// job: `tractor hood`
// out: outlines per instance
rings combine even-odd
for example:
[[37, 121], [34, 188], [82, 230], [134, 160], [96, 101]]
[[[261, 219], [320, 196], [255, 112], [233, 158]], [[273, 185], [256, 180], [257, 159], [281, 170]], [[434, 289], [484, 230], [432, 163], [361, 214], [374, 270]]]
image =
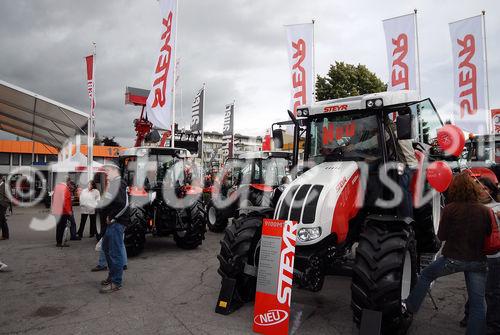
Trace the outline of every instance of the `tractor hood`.
[[[309, 245], [317, 243], [334, 232], [337, 236], [338, 242], [344, 241], [348, 231], [348, 222], [357, 212], [355, 205], [359, 182], [359, 169], [356, 163], [352, 162], [326, 162], [312, 168], [294, 180], [280, 197], [274, 216], [277, 219], [297, 221], [299, 223], [298, 230], [297, 245]], [[308, 240], [306, 232], [310, 233], [316, 237]], [[304, 234], [301, 235], [301, 229], [305, 229]]]

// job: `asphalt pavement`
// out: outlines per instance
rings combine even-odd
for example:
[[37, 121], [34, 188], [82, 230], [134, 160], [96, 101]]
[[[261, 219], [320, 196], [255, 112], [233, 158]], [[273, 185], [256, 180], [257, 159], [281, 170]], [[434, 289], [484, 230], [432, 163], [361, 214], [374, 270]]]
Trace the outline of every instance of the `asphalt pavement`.
[[[94, 251], [95, 239], [88, 238], [88, 223], [83, 241], [70, 241], [70, 248], [55, 248], [55, 230], [37, 231], [30, 228], [38, 225], [32, 223], [33, 218], [43, 219], [49, 211], [41, 207], [31, 208], [15, 208], [13, 215], [8, 218], [11, 235], [10, 241], [0, 241], [0, 260], [9, 265], [8, 272], [0, 272], [0, 334], [233, 334], [252, 334], [253, 304], [247, 304], [233, 314], [226, 316], [216, 314], [214, 310], [220, 287], [220, 278], [217, 273], [219, 244], [222, 235], [208, 232], [202, 246], [193, 251], [178, 250], [172, 238], [156, 238], [148, 236], [145, 250], [140, 256], [129, 259], [129, 269], [124, 272], [124, 288], [116, 293], [104, 295], [99, 293], [100, 280], [107, 278], [105, 272], [89, 272], [97, 263], [98, 253]], [[322, 291], [315, 293], [294, 289], [292, 298], [293, 312], [297, 318], [292, 327], [294, 334], [357, 334], [352, 322], [352, 313], [350, 309], [350, 279], [343, 277], [327, 277]], [[466, 332], [457, 325], [463, 314], [463, 306], [466, 299], [465, 283], [462, 273], [438, 280], [433, 289], [433, 295], [440, 310], [435, 310], [427, 297], [408, 334], [462, 334]]]

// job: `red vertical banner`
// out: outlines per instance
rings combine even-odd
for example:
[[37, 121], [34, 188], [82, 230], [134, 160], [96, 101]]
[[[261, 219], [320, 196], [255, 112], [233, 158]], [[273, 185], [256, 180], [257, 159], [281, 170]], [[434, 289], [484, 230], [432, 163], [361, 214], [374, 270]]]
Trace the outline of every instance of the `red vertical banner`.
[[91, 111], [92, 117], [95, 117], [93, 110], [95, 106], [94, 91], [94, 55], [90, 55], [85, 57], [86, 61], [87, 77], [87, 85], [89, 97], [92, 106]]
[[287, 335], [289, 326], [294, 262], [297, 227], [297, 222], [292, 221], [264, 219], [263, 225], [259, 263], [259, 270], [257, 280], [257, 288], [254, 311], [254, 317], [253, 330], [258, 333], [269, 335]]

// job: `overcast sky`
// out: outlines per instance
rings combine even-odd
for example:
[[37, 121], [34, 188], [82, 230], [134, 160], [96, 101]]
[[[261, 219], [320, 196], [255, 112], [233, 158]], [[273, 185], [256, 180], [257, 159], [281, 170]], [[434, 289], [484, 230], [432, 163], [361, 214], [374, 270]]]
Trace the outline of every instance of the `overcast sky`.
[[[254, 135], [263, 135], [272, 122], [285, 119], [289, 101], [289, 78], [284, 24], [308, 22], [315, 18], [316, 72], [323, 76], [334, 61], [365, 64], [384, 81], [388, 79], [382, 20], [419, 10], [418, 17], [423, 95], [431, 97], [442, 112], [448, 112], [453, 90], [451, 51], [448, 23], [486, 11], [486, 26], [488, 46], [491, 106], [500, 108], [500, 97], [497, 93], [500, 86], [500, 43], [496, 42], [500, 33], [499, 11], [500, 1], [352, 1], [322, 0], [310, 1], [288, 0], [179, 0], [178, 56], [180, 60], [180, 77], [177, 93], [177, 118], [181, 126], [187, 126], [190, 120], [190, 107], [195, 93], [205, 81], [207, 87], [206, 130], [222, 131], [224, 105], [236, 99], [235, 132]], [[97, 42], [97, 63], [96, 76], [97, 96], [96, 119], [97, 131], [102, 135], [115, 136], [122, 145], [132, 145], [134, 136], [132, 121], [140, 112], [139, 108], [124, 105], [125, 86], [149, 88], [151, 74], [157, 53], [158, 41], [161, 30], [158, 1], [154, 0], [85, 0], [48, 0], [14, 1], [0, 0], [0, 79], [88, 112], [88, 101], [84, 57], [92, 51], [92, 42]]]

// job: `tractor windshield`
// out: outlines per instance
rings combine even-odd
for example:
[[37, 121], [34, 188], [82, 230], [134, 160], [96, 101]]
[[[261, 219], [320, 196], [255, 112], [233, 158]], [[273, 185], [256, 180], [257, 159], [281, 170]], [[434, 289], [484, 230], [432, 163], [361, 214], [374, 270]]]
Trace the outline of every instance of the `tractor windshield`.
[[124, 176], [129, 186], [145, 187], [147, 188], [154, 187], [164, 179], [166, 172], [179, 160], [170, 155], [155, 155], [136, 156], [126, 157], [124, 161]]
[[353, 112], [348, 114], [332, 114], [313, 118], [310, 126], [308, 139], [309, 159], [317, 164], [327, 161], [349, 160], [360, 161], [374, 161], [382, 158], [382, 152], [380, 142], [378, 117], [374, 114], [368, 114], [367, 112], [357, 113]]
[[231, 168], [232, 183], [235, 185], [246, 184], [265, 184], [271, 186], [278, 186], [286, 175], [288, 166], [288, 161], [284, 158], [271, 157], [266, 159], [231, 159], [226, 162], [226, 164], [230, 164]]

